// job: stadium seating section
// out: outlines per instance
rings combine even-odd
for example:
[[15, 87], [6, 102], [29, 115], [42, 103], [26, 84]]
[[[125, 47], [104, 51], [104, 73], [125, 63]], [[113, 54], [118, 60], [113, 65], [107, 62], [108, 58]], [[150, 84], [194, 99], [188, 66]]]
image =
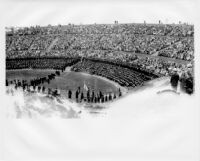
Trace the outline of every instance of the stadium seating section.
[[174, 69], [188, 74], [184, 75], [193, 75], [194, 45], [194, 26], [186, 24], [133, 24], [103, 24], [81, 25], [75, 25], [71, 24], [63, 26], [62, 25], [41, 27], [40, 26], [20, 28], [15, 28], [11, 27], [6, 29], [6, 69], [39, 68], [65, 69], [63, 68], [73, 65], [72, 70], [77, 71], [82, 71], [102, 76], [117, 82], [123, 86], [132, 87], [143, 84], [146, 81], [158, 76], [171, 75], [174, 71]]
[[152, 74], [151, 76], [147, 76], [147, 75], [140, 72], [123, 67], [115, 65], [110, 64], [105, 62], [99, 62], [88, 60], [83, 60], [73, 66], [72, 71], [81, 72], [88, 72], [89, 74], [93, 74], [108, 78], [109, 79], [116, 82], [122, 86], [131, 87], [135, 87], [143, 84], [146, 81], [156, 77]]

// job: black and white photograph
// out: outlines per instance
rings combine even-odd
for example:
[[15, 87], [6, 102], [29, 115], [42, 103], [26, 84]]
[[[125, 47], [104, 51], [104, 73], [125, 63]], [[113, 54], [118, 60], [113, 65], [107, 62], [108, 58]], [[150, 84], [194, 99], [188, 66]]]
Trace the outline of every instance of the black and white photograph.
[[173, 97], [183, 97], [181, 96], [190, 97], [194, 92], [194, 34], [194, 24], [190, 22], [175, 21], [173, 23], [166, 20], [160, 20], [152, 23], [147, 20], [141, 22], [127, 21], [126, 23], [116, 20], [109, 23], [96, 23], [88, 24], [81, 21], [81, 18], [78, 24], [71, 22], [67, 24], [49, 24], [45, 27], [38, 24], [35, 26], [6, 26], [5, 34], [6, 38], [6, 92], [10, 101], [10, 105], [8, 113], [8, 117], [20, 118], [49, 117], [57, 116], [61, 118], [80, 118], [82, 115], [107, 116], [107, 110], [112, 110], [112, 106], [119, 103], [129, 95], [129, 97], [140, 99], [139, 94], [144, 93], [151, 95], [155, 95], [156, 99], [165, 99], [162, 95]]
[[98, 1], [86, 0], [60, 0], [56, 1], [50, 0], [16, 0], [2, 1], [1, 12], [1, 62], [2, 96], [2, 103], [4, 114], [4, 121], [5, 157], [11, 160], [88, 160], [155, 160], [163, 161], [180, 160], [197, 161], [198, 155], [197, 150], [199, 110], [198, 53], [199, 35], [197, 7], [199, 3], [195, 0], [109, 0]]

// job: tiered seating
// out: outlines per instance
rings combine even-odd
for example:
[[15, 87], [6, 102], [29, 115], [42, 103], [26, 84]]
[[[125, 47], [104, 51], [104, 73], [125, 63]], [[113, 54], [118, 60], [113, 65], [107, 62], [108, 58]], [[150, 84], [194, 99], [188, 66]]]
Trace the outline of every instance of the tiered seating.
[[81, 72], [86, 72], [108, 78], [109, 79], [118, 83], [123, 86], [129, 87], [133, 87], [141, 85], [146, 81], [147, 81], [153, 78], [154, 76], [153, 74], [152, 77], [146, 75], [140, 72], [123, 67], [122, 67], [105, 62], [96, 62], [89, 60], [84, 60], [79, 62], [72, 67], [72, 71]]
[[[75, 60], [84, 58], [85, 59], [98, 60], [110, 62], [109, 65], [98, 66], [99, 62], [95, 65], [93, 64], [95, 63], [83, 65], [83, 61], [78, 69], [83, 69], [91, 73], [104, 76], [126, 86], [133, 86], [139, 82], [144, 82], [148, 75], [156, 74], [157, 75], [171, 75], [174, 69], [184, 72], [188, 72], [193, 76], [194, 43], [194, 26], [185, 24], [178, 25], [154, 24], [126, 24], [76, 25], [69, 24], [65, 26], [52, 26], [40, 27], [40, 26], [18, 29], [12, 28], [6, 32], [6, 56], [7, 60], [6, 69], [27, 68], [63, 68], [71, 64], [65, 61], [69, 57], [70, 58]], [[132, 67], [138, 71], [137, 75], [133, 74], [130, 69]], [[48, 58], [54, 59], [54, 57], [60, 58], [60, 61], [56, 60], [54, 61]], [[139, 76], [139, 80], [131, 78]], [[15, 58], [19, 58], [19, 60], [14, 61]], [[125, 65], [130, 67], [130, 68], [126, 69]], [[112, 70], [108, 71], [107, 72], [107, 67]], [[180, 61], [185, 61], [181, 65]], [[113, 71], [113, 75], [109, 73]], [[143, 74], [139, 75], [140, 71]], [[175, 61], [168, 61], [172, 59]], [[61, 60], [62, 57], [65, 60]], [[147, 72], [143, 75], [145, 71]]]
[[79, 59], [65, 58], [67, 59], [55, 58], [45, 58], [41, 59], [11, 59], [6, 61], [6, 69], [24, 69], [28, 68], [39, 69], [63, 69], [76, 63], [80, 60]]
[[[167, 54], [159, 53], [167, 57], [172, 57], [180, 59], [188, 60], [192, 60], [193, 52], [193, 42], [187, 42], [194, 38], [193, 37], [194, 30], [192, 25], [161, 25], [154, 24], [150, 25], [144, 24], [116, 24], [114, 25], [76, 25], [61, 26], [35, 27], [21, 29], [14, 31], [14, 29], [6, 34], [6, 54], [7, 58], [14, 58], [18, 56], [21, 57], [31, 57], [40, 55], [59, 56], [58, 52], [63, 56], [69, 56], [71, 50], [80, 50], [78, 51], [87, 50], [91, 50], [92, 52], [86, 54], [85, 56], [83, 52], [78, 53], [82, 56], [90, 57], [92, 53], [96, 53], [96, 52], [100, 51], [104, 54], [99, 55], [100, 59], [102, 56], [103, 58], [106, 51], [121, 51], [139, 53], [151, 55], [159, 51], [168, 47], [172, 49], [173, 53], [169, 52]], [[171, 46], [177, 42], [179, 41], [182, 46], [175, 48]], [[178, 52], [178, 56], [173, 56], [175, 51], [176, 55]], [[179, 54], [183, 51], [184, 49], [184, 54]], [[107, 56], [107, 60], [111, 57]], [[128, 60], [128, 58], [124, 58], [122, 59]]]

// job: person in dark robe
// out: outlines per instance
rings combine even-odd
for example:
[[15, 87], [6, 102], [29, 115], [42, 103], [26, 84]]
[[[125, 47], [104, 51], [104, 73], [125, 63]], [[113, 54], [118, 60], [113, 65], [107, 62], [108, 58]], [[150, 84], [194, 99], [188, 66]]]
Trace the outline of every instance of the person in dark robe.
[[17, 85], [19, 87], [21, 87], [21, 83], [20, 80], [18, 80]]
[[72, 94], [72, 91], [70, 89], [68, 92], [68, 98], [71, 99], [72, 97], [71, 98]]
[[107, 94], [105, 97], [105, 102], [107, 102], [108, 101]]
[[104, 100], [104, 95], [102, 93], [101, 102], [104, 103], [105, 99]]
[[87, 101], [90, 102], [90, 90], [88, 90], [87, 93]]
[[78, 89], [75, 93], [76, 103], [77, 101], [78, 103], [79, 93]]
[[91, 101], [94, 102], [94, 98], [95, 96], [94, 89], [92, 92]]
[[99, 95], [101, 99], [103, 96], [102, 92], [100, 90]]
[[113, 100], [112, 99], [112, 95], [110, 93], [109, 95], [109, 101]]
[[16, 91], [18, 87], [16, 83], [15, 86]]
[[6, 86], [10, 85], [8, 84], [8, 80], [6, 78]]
[[38, 92], [40, 92], [41, 88], [42, 87], [38, 86]]
[[171, 77], [170, 82], [172, 88], [176, 91], [177, 91], [178, 84], [179, 80], [179, 74], [178, 76], [177, 72], [174, 72]]
[[45, 87], [43, 85], [42, 89], [42, 93], [45, 93]]
[[22, 87], [23, 87], [23, 91], [25, 91], [25, 87], [26, 89], [25, 84], [23, 84]]
[[95, 95], [94, 102], [97, 103], [97, 97]]
[[81, 101], [83, 101], [84, 97], [84, 93], [82, 91], [81, 94], [81, 99], [80, 97]]
[[36, 87], [37, 86], [33, 85], [33, 89], [35, 92]]
[[114, 93], [113, 99], [116, 99], [116, 94]]
[[123, 96], [122, 95], [121, 89], [119, 87], [119, 97]]
[[185, 82], [185, 89], [186, 93], [191, 94], [193, 93], [193, 79], [194, 78], [190, 77], [186, 79]]

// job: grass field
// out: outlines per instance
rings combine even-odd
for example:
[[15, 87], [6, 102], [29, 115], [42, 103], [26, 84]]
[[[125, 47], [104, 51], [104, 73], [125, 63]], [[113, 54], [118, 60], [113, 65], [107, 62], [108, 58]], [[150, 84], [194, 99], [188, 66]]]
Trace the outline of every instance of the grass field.
[[[120, 86], [115, 83], [108, 80], [107, 79], [80, 72], [64, 71], [60, 76], [56, 76], [56, 78], [49, 83], [51, 84], [45, 83], [44, 82], [43, 86], [55, 89], [56, 88], [60, 89], [62, 94], [66, 95], [67, 90], [70, 90], [75, 91], [80, 86], [82, 91], [83, 89], [84, 81], [85, 83], [89, 89], [96, 91], [96, 92], [101, 91], [104, 93], [110, 93], [108, 92], [118, 93], [118, 89]], [[56, 71], [54, 70], [46, 70], [34, 69], [36, 70], [30, 69], [26, 69], [22, 70], [7, 70], [6, 73], [6, 79], [9, 80], [19, 79], [20, 80], [25, 80], [30, 81], [30, 79], [43, 77], [48, 76], [48, 74], [54, 73]]]

